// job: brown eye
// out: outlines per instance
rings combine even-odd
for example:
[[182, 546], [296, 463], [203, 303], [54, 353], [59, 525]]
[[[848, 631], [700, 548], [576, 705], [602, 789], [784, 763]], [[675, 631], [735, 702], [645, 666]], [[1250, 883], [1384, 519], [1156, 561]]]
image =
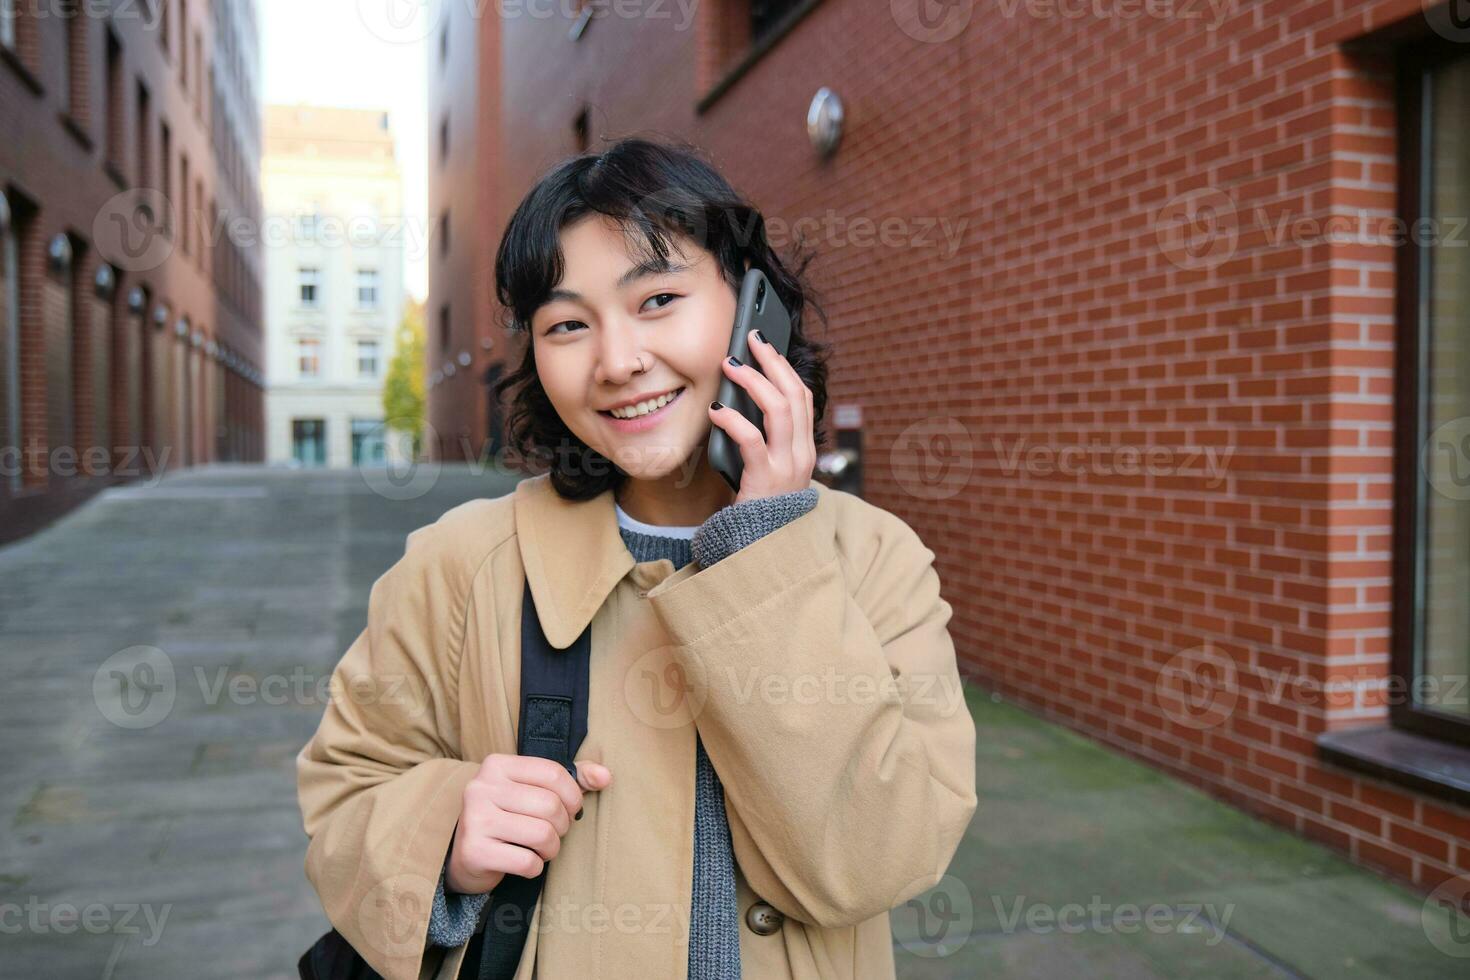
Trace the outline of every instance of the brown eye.
[[[678, 294], [666, 293], [659, 293], [649, 297], [649, 301], [663, 297], [667, 297], [671, 300], [679, 298]], [[666, 303], [665, 304], [661, 304], [656, 308], [661, 309], [669, 305]], [[648, 301], [644, 301], [646, 306]]]

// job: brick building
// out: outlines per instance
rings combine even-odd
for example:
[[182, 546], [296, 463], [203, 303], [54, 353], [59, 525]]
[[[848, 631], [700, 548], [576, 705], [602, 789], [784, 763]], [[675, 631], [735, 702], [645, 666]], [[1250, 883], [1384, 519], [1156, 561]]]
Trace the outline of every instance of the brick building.
[[[594, 16], [486, 16], [452, 3], [431, 54], [431, 121], [445, 150], [431, 173], [431, 213], [454, 232], [434, 254], [429, 302], [430, 418], [447, 457], [493, 445], [486, 381], [514, 345], [492, 328], [494, 244], [512, 208], [544, 168], [606, 137], [664, 132], [697, 142], [780, 230], [803, 226], [823, 255], [812, 267], [837, 346], [829, 394], [837, 427], [860, 435], [864, 496], [904, 517], [935, 550], [964, 670], [987, 687], [1240, 806], [1427, 891], [1470, 871], [1469, 540], [1467, 302], [1464, 216], [1470, 189], [1470, 37], [1443, 8], [1395, 2], [1074, 3], [1058, 0], [950, 4], [721, 0], [691, 8], [608, 8]], [[808, 112], [824, 87], [842, 99], [845, 117], [835, 154], [818, 154], [808, 132]]]
[[199, 0], [39, 4], [17, 0], [0, 5], [0, 269], [0, 445], [5, 451], [0, 481], [0, 541], [26, 534], [111, 483], [155, 479], [166, 470], [214, 460], [259, 460], [263, 449], [260, 237], [259, 170], [259, 61], [255, 3]]

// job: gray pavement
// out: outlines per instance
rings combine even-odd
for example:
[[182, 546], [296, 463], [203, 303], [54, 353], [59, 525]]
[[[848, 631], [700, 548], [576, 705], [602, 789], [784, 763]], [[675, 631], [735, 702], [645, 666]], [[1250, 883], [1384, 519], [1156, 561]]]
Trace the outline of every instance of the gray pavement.
[[[302, 868], [305, 843], [295, 796], [293, 757], [313, 731], [325, 703], [316, 688], [363, 627], [370, 586], [402, 553], [405, 535], [465, 499], [509, 493], [516, 478], [489, 468], [445, 467], [428, 490], [375, 490], [361, 473], [222, 466], [171, 474], [156, 485], [109, 490], [49, 529], [0, 551], [0, 658], [8, 682], [0, 690], [0, 822], [0, 978], [291, 978], [300, 952], [328, 926]], [[969, 702], [979, 730], [980, 809], [942, 885], [892, 915], [900, 977], [910, 978], [1470, 977], [1470, 922], [1452, 933], [1445, 910], [1336, 856], [973, 688]]]
[[0, 791], [0, 978], [293, 978], [297, 955], [329, 926], [302, 871], [306, 842], [295, 797], [294, 756], [314, 730], [325, 703], [319, 685], [364, 625], [370, 585], [403, 553], [405, 535], [463, 500], [509, 492], [515, 479], [489, 468], [445, 467], [428, 493], [396, 501], [376, 492], [360, 472], [219, 466], [171, 474], [154, 485], [111, 489], [37, 535], [0, 549], [0, 658], [8, 681], [0, 690], [0, 743], [6, 748]]

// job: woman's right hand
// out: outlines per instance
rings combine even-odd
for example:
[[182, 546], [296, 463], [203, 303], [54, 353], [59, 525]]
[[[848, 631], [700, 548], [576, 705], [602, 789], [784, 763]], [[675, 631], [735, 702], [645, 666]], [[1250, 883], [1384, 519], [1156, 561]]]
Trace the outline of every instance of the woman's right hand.
[[463, 894], [481, 894], [493, 890], [507, 873], [534, 879], [559, 851], [561, 838], [581, 809], [583, 792], [603, 789], [611, 782], [611, 772], [595, 762], [577, 762], [578, 780], [574, 781], [566, 768], [557, 762], [533, 756], [493, 754], [486, 757], [479, 770], [463, 790], [461, 815], [455, 831], [446, 873], [446, 885], [451, 891]]

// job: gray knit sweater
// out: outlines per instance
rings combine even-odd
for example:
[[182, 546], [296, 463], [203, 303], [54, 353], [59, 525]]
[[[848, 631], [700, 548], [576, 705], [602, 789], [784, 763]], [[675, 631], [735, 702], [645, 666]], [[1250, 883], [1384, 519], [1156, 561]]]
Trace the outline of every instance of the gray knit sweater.
[[[739, 919], [731, 841], [720, 780], [696, 734], [694, 853], [688, 980], [740, 980]], [[704, 569], [805, 513], [817, 504], [818, 490], [810, 488], [782, 495], [748, 500], [722, 508], [703, 523], [692, 539], [644, 533], [620, 526], [620, 534], [638, 563], [667, 557], [678, 570], [692, 560]], [[457, 946], [470, 940], [490, 894], [462, 895], [447, 890], [442, 870], [431, 913], [428, 937], [430, 945]]]

